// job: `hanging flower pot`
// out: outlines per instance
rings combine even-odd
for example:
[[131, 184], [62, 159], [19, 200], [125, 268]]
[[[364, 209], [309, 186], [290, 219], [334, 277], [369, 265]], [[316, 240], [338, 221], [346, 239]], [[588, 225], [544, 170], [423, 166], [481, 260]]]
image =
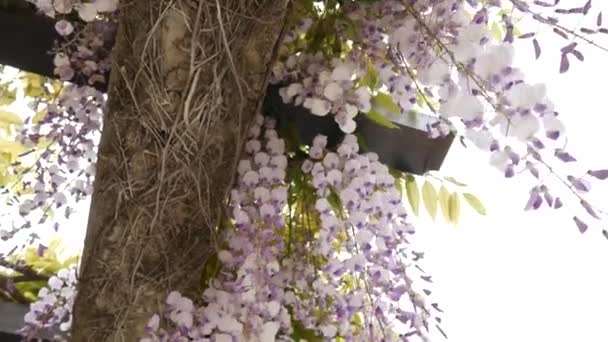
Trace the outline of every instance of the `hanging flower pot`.
[[293, 129], [300, 144], [311, 145], [314, 138], [319, 134], [324, 135], [328, 138], [328, 147], [332, 147], [338, 144], [342, 139], [344, 134], [334, 119], [334, 115], [319, 116], [312, 114], [307, 108], [289, 103], [285, 104], [278, 91], [283, 85], [269, 85], [264, 102], [264, 110], [265, 114], [275, 118], [280, 129]]
[[[454, 139], [454, 133], [451, 132], [445, 136], [434, 138], [429, 137], [427, 127], [438, 121], [434, 117], [420, 113], [411, 112], [399, 116], [398, 120], [386, 120], [386, 124], [382, 125], [368, 115], [362, 114], [358, 116], [358, 127], [357, 131], [362, 139], [365, 147], [368, 151], [377, 153], [380, 160], [389, 167], [406, 172], [421, 175], [430, 170], [439, 170], [447, 154]], [[377, 111], [373, 113], [380, 115]]]

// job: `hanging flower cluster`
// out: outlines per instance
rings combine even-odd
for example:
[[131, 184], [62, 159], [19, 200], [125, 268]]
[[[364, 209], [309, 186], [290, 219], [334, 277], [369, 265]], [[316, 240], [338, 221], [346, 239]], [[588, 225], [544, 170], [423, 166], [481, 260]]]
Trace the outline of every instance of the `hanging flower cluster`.
[[275, 82], [283, 82], [292, 77], [293, 82], [279, 91], [284, 102], [302, 106], [310, 110], [313, 115], [324, 116], [330, 113], [335, 114], [335, 119], [345, 133], [353, 133], [356, 127], [354, 119], [359, 112], [368, 112], [371, 108], [371, 94], [368, 88], [364, 87], [355, 88], [353, 80], [363, 76], [365, 72], [353, 63], [344, 62], [338, 59], [328, 63], [322, 55], [291, 55], [285, 64], [279, 64], [275, 66], [273, 78]]
[[25, 326], [18, 332], [28, 340], [35, 338], [40, 338], [51, 339], [54, 341], [68, 341], [72, 320], [72, 309], [76, 293], [76, 286], [77, 278], [75, 266], [69, 268], [60, 270], [56, 275], [51, 277], [48, 282], [48, 287], [41, 289], [38, 295], [39, 299], [30, 305], [30, 311], [25, 315], [24, 320]]
[[[515, 162], [503, 157], [513, 148], [505, 145], [508, 137], [514, 137], [535, 149], [544, 146], [538, 134], [542, 124], [545, 136], [554, 140], [561, 136], [564, 129], [546, 96], [544, 85], [529, 85], [524, 82], [522, 72], [511, 66], [513, 57], [512, 39], [497, 43], [491, 40], [487, 12], [496, 7], [492, 2], [476, 11], [472, 19], [468, 19], [468, 10], [463, 2], [449, 1], [430, 4], [425, 1], [418, 1], [411, 5], [405, 5], [399, 1], [378, 1], [371, 4], [355, 3], [345, 9], [345, 16], [360, 30], [361, 38], [350, 42], [346, 58], [329, 62], [320, 53], [291, 55], [275, 67], [275, 82], [291, 82], [280, 91], [284, 101], [306, 106], [315, 115], [334, 114], [341, 128], [347, 133], [352, 133], [356, 126], [352, 119], [359, 113], [369, 113], [371, 95], [388, 93], [399, 112], [388, 114], [389, 119], [416, 108], [418, 99], [439, 117], [440, 122], [455, 121], [464, 124], [462, 132], [481, 149], [492, 152], [493, 163], [510, 177], [514, 174], [513, 168], [519, 165], [519, 155]], [[431, 131], [432, 136], [443, 136], [449, 132], [445, 124], [436, 127], [442, 132]]]
[[[415, 230], [406, 220], [407, 216], [401, 194], [395, 186], [395, 180], [385, 165], [378, 161], [378, 156], [373, 153], [361, 154], [355, 135], [347, 135], [336, 152], [325, 152], [327, 138], [320, 136], [315, 139], [309, 153], [310, 157], [302, 166], [304, 172], [310, 174], [318, 197], [315, 207], [319, 214], [321, 227], [313, 254], [327, 262], [318, 270], [321, 274], [313, 283], [313, 291], [318, 294], [314, 301], [299, 301], [293, 303], [297, 316], [310, 322], [310, 327], [319, 326], [325, 338], [340, 336], [348, 339], [357, 338], [372, 341], [389, 341], [418, 336], [424, 339], [430, 323], [439, 323], [437, 303], [428, 304], [419, 292], [431, 293], [427, 289], [414, 290], [412, 274], [423, 269], [417, 264], [422, 254], [413, 250], [407, 239]], [[328, 312], [323, 321], [315, 322], [310, 319], [318, 305], [327, 307]], [[393, 322], [408, 324], [409, 328], [401, 327], [402, 335], [396, 335]], [[420, 272], [421, 284], [430, 283], [430, 276]], [[354, 326], [350, 323], [358, 316], [363, 319], [361, 326]]]
[[[204, 306], [196, 307], [192, 300], [174, 291], [166, 299], [166, 311], [161, 315], [154, 315], [147, 324], [145, 341], [199, 340], [230, 341], [289, 341], [294, 333], [294, 322], [326, 339], [340, 337], [355, 341], [396, 341], [417, 336], [425, 340], [430, 323], [438, 324], [440, 310], [437, 303], [428, 304], [421, 293], [430, 294], [427, 288], [414, 289], [413, 275], [418, 272], [419, 284], [428, 284], [432, 278], [422, 272], [419, 263], [422, 254], [412, 249], [407, 239], [415, 230], [406, 221], [405, 207], [387, 167], [379, 162], [375, 154], [360, 154], [355, 136], [348, 135], [335, 153], [326, 151], [327, 138], [322, 136], [316, 137], [307, 159], [301, 166], [303, 176], [310, 177], [313, 193], [317, 199], [314, 205], [314, 219], [319, 222], [318, 232], [297, 241], [289, 231], [284, 218], [290, 219], [286, 174], [288, 161], [284, 141], [278, 137], [273, 120], [257, 116], [245, 146], [246, 157], [239, 163], [236, 187], [231, 194], [233, 229], [226, 233], [226, 246], [216, 254], [223, 267], [202, 295]], [[33, 327], [57, 328], [66, 331], [73, 302], [75, 280], [73, 271], [63, 271], [49, 282], [50, 290], [41, 291], [41, 304], [34, 304], [26, 319], [29, 325], [23, 332], [31, 335], [37, 332]], [[45, 318], [50, 309], [55, 316]], [[53, 300], [61, 295], [63, 299]]]
[[[381, 0], [373, 1], [348, 1], [319, 15], [301, 20], [285, 39], [286, 55], [274, 66], [272, 82], [283, 85], [280, 94], [284, 102], [302, 106], [317, 116], [332, 115], [342, 131], [349, 134], [334, 152], [328, 150], [326, 137], [317, 136], [303, 161], [296, 158], [304, 147], [298, 145], [289, 150], [275, 129], [275, 123], [258, 115], [250, 130], [230, 200], [232, 229], [228, 230], [216, 256], [222, 266], [202, 294], [201, 305], [177, 292], [168, 294], [165, 311], [150, 318], [143, 341], [291, 341], [305, 332], [324, 339], [359, 341], [426, 340], [431, 325], [439, 328], [441, 310], [434, 301], [429, 304], [431, 279], [418, 264], [423, 254], [413, 249], [409, 238], [414, 233], [393, 176], [374, 153], [361, 153], [355, 135], [358, 115], [395, 120], [408, 111], [427, 109], [434, 113], [438, 122], [426, 127], [432, 137], [443, 136], [456, 129], [491, 157], [489, 162], [510, 178], [525, 171], [540, 179], [546, 172], [564, 182], [587, 214], [598, 219], [601, 213], [581, 196], [592, 187], [587, 178], [608, 179], [608, 170], [589, 171], [582, 177], [558, 175], [547, 161], [554, 157], [567, 164], [576, 160], [564, 147], [564, 129], [543, 85], [526, 83], [521, 71], [512, 66], [514, 33], [512, 18], [506, 14], [499, 16], [506, 35], [496, 42], [489, 29], [490, 19], [501, 11], [501, 1], [423, 0], [413, 1]], [[36, 164], [36, 175], [30, 181], [35, 193], [20, 205], [21, 214], [66, 204], [68, 192], [78, 199], [91, 193], [96, 151], [94, 140], [100, 129], [104, 95], [92, 88], [68, 85], [55, 103], [36, 103], [34, 109], [47, 112], [40, 121], [25, 126], [20, 141], [30, 146], [45, 138], [54, 145]], [[32, 0], [44, 14], [60, 18], [55, 29], [77, 45], [61, 46], [55, 56], [56, 71], [64, 81], [84, 76], [89, 84], [103, 83], [110, 65], [105, 54], [105, 36], [114, 34], [105, 21], [116, 8], [117, 0], [71, 1]], [[23, 333], [29, 337], [54, 328], [52, 333], [67, 337], [74, 292], [74, 269], [54, 277], [28, 315]], [[526, 209], [537, 209], [544, 203], [558, 210], [564, 204], [545, 183], [532, 187]], [[325, 41], [317, 42], [322, 20], [331, 20], [333, 32], [320, 32], [333, 38], [330, 50]], [[532, 14], [524, 2], [512, 0], [515, 9]], [[587, 224], [577, 216], [573, 220], [581, 232], [587, 231]], [[562, 51], [563, 55], [577, 55], [576, 45]], [[79, 19], [70, 21], [68, 14], [77, 12]], [[306, 195], [291, 193], [298, 185]], [[538, 17], [550, 26], [556, 22]]]
[[[167, 341], [182, 338], [194, 340], [212, 337], [216, 340], [288, 340], [293, 331], [292, 317], [308, 329], [316, 331], [327, 339], [339, 336], [352, 340], [387, 341], [401, 339], [394, 333], [394, 320], [411, 326], [404, 336], [424, 335], [424, 329], [428, 328], [430, 312], [438, 310], [437, 304], [427, 305], [421, 295], [413, 289], [411, 275], [422, 255], [410, 249], [407, 239], [414, 229], [405, 222], [406, 215], [399, 191], [394, 186], [394, 179], [374, 154], [361, 155], [354, 136], [348, 135], [336, 153], [325, 151], [326, 137], [317, 137], [310, 152], [311, 158], [301, 166], [311, 177], [318, 199], [315, 205], [321, 223], [318, 235], [306, 242], [312, 247], [310, 255], [323, 261], [315, 268], [297, 255], [286, 255], [286, 228], [284, 216], [288, 195], [285, 183], [287, 161], [284, 142], [273, 128], [274, 123], [268, 119], [261, 139], [263, 118], [258, 115], [245, 148], [248, 157], [239, 162], [237, 186], [231, 193], [234, 227], [226, 236], [227, 248], [217, 253], [223, 269], [203, 293], [204, 306], [196, 307], [191, 300], [173, 291], [167, 298], [167, 312], [161, 317], [173, 325], [175, 329], [167, 330], [160, 327], [161, 316], [155, 315], [149, 320], [145, 341]], [[40, 302], [32, 305], [32, 310], [26, 317], [28, 334], [40, 331], [33, 328], [60, 326], [61, 331], [67, 331], [74, 292], [75, 270], [61, 272], [49, 282], [50, 290], [40, 291]], [[402, 298], [408, 298], [411, 308], [404, 307]], [[421, 275], [422, 282], [430, 282], [430, 276]], [[55, 315], [48, 318], [49, 311]], [[323, 312], [321, 319], [317, 314]]]
[[38, 9], [46, 15], [53, 18], [60, 15], [66, 15], [76, 11], [78, 15], [83, 21], [90, 22], [96, 19], [99, 14], [116, 11], [119, 1], [120, 0], [95, 0], [91, 1], [71, 0], [26, 0], [34, 4], [35, 4]]
[[[58, 47], [54, 57], [55, 72], [62, 80], [67, 81], [84, 78], [86, 84], [94, 85], [106, 83], [106, 76], [109, 72], [111, 64], [109, 57], [109, 52], [115, 33], [116, 26], [110, 14], [117, 10], [118, 0], [97, 0], [89, 2], [85, 2], [78, 0], [27, 0], [35, 5], [44, 15], [57, 19], [55, 30], [66, 39]], [[72, 13], [77, 13], [77, 20], [73, 19]], [[96, 20], [102, 18], [106, 20]]]
[[[354, 26], [361, 27], [362, 40], [352, 41], [346, 62], [332, 61], [332, 67], [323, 65], [323, 56], [301, 54], [289, 57], [275, 68], [276, 81], [287, 81], [294, 77], [301, 80], [287, 86], [283, 91], [285, 100], [305, 105], [316, 115], [325, 115], [331, 112], [338, 115], [343, 108], [337, 100], [343, 100], [349, 87], [356, 88], [353, 92], [365, 93], [366, 102], [358, 106], [359, 112], [369, 112], [370, 91], [388, 92], [402, 113], [415, 108], [418, 97], [424, 97], [430, 109], [445, 118], [457, 118], [473, 131], [472, 135], [499, 125], [504, 135], [512, 135], [524, 141], [533, 136], [540, 127], [538, 116], [542, 117], [553, 112], [542, 85], [525, 85], [520, 71], [511, 67], [513, 53], [511, 42], [496, 43], [491, 40], [488, 25], [488, 9], [494, 7], [491, 3], [477, 11], [472, 20], [467, 19], [468, 11], [462, 2], [441, 2], [429, 7], [426, 1], [418, 1], [411, 5], [405, 5], [398, 1], [378, 1], [371, 4], [356, 3], [346, 8], [344, 13]], [[553, 114], [545, 117], [548, 135], [555, 139], [563, 129]], [[484, 100], [503, 105], [489, 115]], [[480, 146], [487, 150], [493, 141], [488, 131], [487, 138]], [[376, 73], [377, 77], [371, 84], [362, 79], [369, 73]], [[507, 124], [515, 127], [507, 133]], [[305, 104], [319, 104], [314, 108]], [[492, 91], [492, 97], [486, 94]]]
[[[312, 266], [300, 253], [288, 254], [286, 245], [297, 245], [303, 241], [290, 241], [284, 216], [288, 198], [287, 187], [284, 182], [287, 164], [284, 141], [279, 139], [271, 121], [267, 121], [263, 139], [259, 138], [263, 118], [258, 116], [245, 146], [246, 158], [239, 163], [237, 186], [231, 195], [235, 228], [226, 235], [227, 248], [217, 253], [223, 268], [203, 294], [204, 307], [196, 308], [192, 300], [172, 291], [166, 300], [167, 310], [162, 318], [172, 326], [173, 330], [161, 329], [161, 316], [154, 314], [147, 326], [148, 336], [141, 341], [168, 341], [183, 338], [194, 340], [211, 338], [216, 341], [289, 341], [294, 328], [292, 320], [326, 339], [339, 337], [355, 341], [395, 341], [417, 335], [424, 340], [430, 324], [441, 322], [437, 315], [440, 311], [436, 303], [428, 305], [421, 294], [413, 288], [412, 274], [421, 269], [418, 262], [422, 255], [412, 249], [407, 239], [414, 229], [405, 220], [407, 216], [401, 198], [387, 167], [379, 162], [375, 154], [358, 154], [359, 147], [354, 136], [348, 135], [338, 149], [338, 153], [326, 152], [327, 137], [317, 136], [310, 151], [311, 158], [302, 164], [303, 171], [311, 176], [317, 198], [315, 206], [320, 224], [320, 230], [304, 242], [308, 246], [307, 257], [317, 260]], [[421, 283], [430, 283], [430, 276], [421, 273]], [[400, 323], [403, 332], [400, 336], [394, 330]]]
[[[34, 157], [34, 164], [22, 177], [17, 192], [31, 189], [32, 194], [20, 196], [18, 207], [19, 214], [26, 218], [25, 223], [0, 230], [4, 239], [11, 238], [21, 230], [32, 226], [30, 214], [35, 212], [38, 217], [38, 223], [45, 222], [53, 212], [61, 208], [67, 218], [72, 212], [69, 199], [73, 198], [78, 201], [90, 195], [93, 189], [92, 183], [95, 172], [95, 164], [103, 110], [107, 98], [101, 91], [91, 87], [65, 83], [57, 96], [31, 99], [29, 107], [35, 114], [26, 121], [17, 137], [17, 141], [33, 151], [42, 146], [42, 151]], [[55, 28], [60, 35], [66, 37], [66, 41], [59, 44], [54, 56], [55, 72], [62, 81], [71, 81], [80, 80], [80, 83], [95, 85], [104, 84], [110, 68], [109, 52], [115, 33], [115, 24], [112, 17], [108, 15], [117, 9], [118, 0], [99, 0], [91, 2], [84, 2], [73, 0], [28, 0], [36, 5], [42, 13], [57, 20]], [[78, 19], [73, 19], [73, 12], [78, 14]]]
[[[477, 2], [453, 1], [413, 1], [382, 0], [383, 1], [345, 3], [337, 20], [329, 14], [314, 16], [313, 23], [306, 26], [307, 31], [298, 26], [286, 37], [286, 55], [274, 68], [274, 82], [285, 86], [279, 91], [285, 102], [306, 107], [314, 115], [332, 115], [345, 133], [352, 133], [356, 128], [356, 115], [367, 115], [374, 120], [379, 112], [389, 120], [396, 120], [409, 111], [431, 110], [438, 119], [427, 127], [430, 137], [444, 136], [455, 128], [476, 146], [490, 154], [490, 162], [508, 178], [527, 173], [539, 179], [548, 174], [562, 182], [592, 218], [601, 213], [580, 195], [589, 189], [580, 177], [558, 174], [550, 163], [552, 158], [565, 163], [577, 160], [565, 150], [565, 128], [547, 95], [544, 84], [526, 84], [522, 71], [512, 66], [514, 34], [512, 19], [503, 9], [500, 1]], [[332, 19], [337, 29], [333, 43], [339, 45], [339, 59], [309, 45], [292, 43], [299, 38], [306, 43], [314, 39], [325, 25], [315, 23]], [[499, 17], [506, 33], [501, 40], [491, 39], [490, 18]], [[564, 55], [580, 55], [574, 42], [561, 50]], [[530, 6], [514, 1], [515, 10], [531, 13]], [[587, 5], [572, 13], [588, 13]], [[549, 206], [556, 209], [562, 206], [547, 202]], [[545, 193], [549, 191], [547, 183], [542, 185]], [[556, 21], [540, 21], [553, 26]], [[531, 38], [534, 34], [526, 34], [521, 39]], [[599, 172], [590, 170], [584, 177]]]
[[30, 104], [34, 111], [45, 114], [36, 121], [25, 123], [16, 140], [33, 151], [36, 146], [43, 148], [28, 173], [23, 175], [20, 186], [24, 189], [32, 189], [32, 195], [21, 195], [18, 211], [27, 221], [22, 225], [2, 230], [5, 239], [13, 236], [22, 229], [31, 227], [31, 214], [37, 212], [40, 218], [39, 223], [44, 222], [53, 211], [62, 210], [67, 218], [72, 212], [69, 199], [81, 200], [92, 194], [97, 154], [97, 144], [101, 129], [102, 110], [105, 105], [105, 95], [91, 87], [83, 87], [67, 84], [54, 102], [36, 101]]
[[[283, 101], [306, 107], [313, 115], [332, 115], [345, 133], [355, 132], [357, 115], [368, 114], [370, 118], [378, 118], [378, 112], [392, 120], [396, 120], [407, 111], [427, 109], [435, 113], [438, 122], [427, 125], [430, 137], [441, 137], [456, 129], [481, 149], [490, 153], [490, 162], [508, 178], [527, 173], [543, 180], [546, 173], [562, 182], [588, 215], [598, 217], [605, 213], [582, 197], [590, 185], [589, 180], [604, 170], [591, 170], [582, 176], [557, 174], [549, 163], [552, 158], [567, 163], [577, 160], [565, 150], [564, 127], [547, 96], [544, 85], [526, 83], [521, 71], [512, 67], [513, 51], [512, 45], [516, 36], [512, 17], [503, 8], [508, 5], [500, 1], [420, 1], [379, 0], [340, 3], [326, 1], [327, 8], [316, 3], [309, 4], [317, 10], [308, 18], [301, 19], [285, 37], [285, 56], [273, 67], [273, 82], [285, 85], [280, 91]], [[112, 14], [117, 8], [118, 0], [98, 0], [87, 2], [72, 0], [30, 0], [45, 14], [59, 19], [56, 28], [60, 34], [71, 38], [68, 44], [62, 44], [56, 53], [56, 72], [66, 80], [85, 76], [90, 84], [103, 83], [109, 67], [107, 45], [114, 33]], [[552, 8], [556, 5], [510, 1], [512, 8], [552, 28], [563, 36], [592, 41], [561, 26], [558, 19], [545, 16], [536, 9]], [[556, 209], [562, 207], [535, 195], [541, 187], [536, 185], [530, 190], [533, 210], [545, 203]], [[562, 48], [562, 64], [568, 64], [568, 56], [582, 57], [576, 42]], [[489, 28], [491, 18], [499, 18], [505, 33], [498, 41]], [[591, 10], [590, 2], [579, 8], [557, 9], [555, 13], [586, 14]], [[22, 212], [27, 213], [38, 205], [40, 197], [54, 194], [44, 192], [37, 199], [24, 204]], [[521, 39], [533, 38], [536, 54], [540, 56], [540, 46], [533, 33], [520, 35]], [[596, 30], [586, 29], [591, 33], [605, 31], [599, 15]], [[543, 193], [556, 192], [547, 184], [542, 184]], [[331, 37], [327, 42], [316, 38], [323, 35]], [[76, 13], [79, 19], [71, 19], [71, 13]], [[333, 32], [321, 30], [331, 26]]]
[[227, 246], [217, 254], [223, 269], [203, 293], [204, 307], [195, 308], [192, 302], [175, 291], [167, 297], [167, 312], [162, 316], [176, 328], [169, 331], [159, 327], [160, 318], [157, 314], [149, 321], [147, 329], [150, 336], [141, 341], [171, 341], [183, 338], [190, 340], [203, 340], [211, 338], [215, 341], [265, 341], [284, 340], [291, 332], [291, 319], [285, 303], [284, 290], [287, 279], [281, 272], [280, 259], [284, 252], [283, 234], [285, 230], [283, 211], [287, 204], [287, 187], [285, 183], [287, 160], [284, 141], [278, 137], [273, 121], [267, 120], [264, 127], [264, 119], [261, 115], [256, 117], [245, 146], [246, 157], [240, 161], [236, 186], [231, 195], [231, 205], [233, 212], [234, 228], [226, 236]]

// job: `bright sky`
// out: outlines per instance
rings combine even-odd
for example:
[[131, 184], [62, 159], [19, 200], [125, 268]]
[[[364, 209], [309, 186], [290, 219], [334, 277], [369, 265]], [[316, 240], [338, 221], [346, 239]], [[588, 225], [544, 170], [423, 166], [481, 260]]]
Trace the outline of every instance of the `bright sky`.
[[[608, 242], [600, 233], [608, 224], [593, 227], [582, 236], [573, 224], [572, 213], [563, 208], [559, 211], [543, 208], [536, 212], [523, 212], [530, 184], [519, 179], [508, 181], [489, 167], [486, 155], [454, 143], [441, 172], [466, 182], [488, 207], [489, 215], [481, 218], [468, 208], [463, 209], [464, 217], [457, 228], [441, 224], [433, 224], [423, 220], [417, 230], [422, 233], [427, 262], [434, 277], [436, 294], [446, 311], [444, 328], [453, 342], [567, 342], [608, 342]], [[543, 50], [541, 60], [535, 63], [531, 41], [522, 41], [517, 47], [516, 64], [523, 69], [531, 82], [546, 82], [549, 94], [568, 129], [568, 149], [588, 168], [608, 168], [607, 144], [605, 139], [608, 120], [605, 103], [608, 53], [586, 45], [580, 48], [585, 54], [585, 62], [571, 61], [571, 71], [559, 76], [559, 48], [568, 42], [548, 32], [540, 40]], [[608, 209], [608, 187], [595, 189], [594, 203]], [[594, 1], [594, 9], [608, 11], [608, 1]], [[564, 8], [580, 6], [584, 1], [561, 1]], [[594, 17], [585, 19], [584, 26], [594, 26]], [[603, 46], [608, 46], [608, 39], [603, 38]]]
[[[455, 228], [442, 223], [433, 223], [423, 218], [417, 224], [426, 253], [428, 269], [435, 279], [434, 292], [446, 313], [443, 326], [452, 342], [562, 342], [608, 342], [608, 241], [599, 234], [600, 226], [594, 226], [583, 236], [572, 223], [572, 214], [563, 209], [556, 211], [544, 208], [532, 213], [523, 211], [531, 183], [520, 180], [506, 180], [488, 164], [486, 154], [479, 153], [473, 148], [466, 150], [456, 141], [442, 169], [443, 174], [452, 176], [470, 185], [473, 192], [484, 201], [490, 213], [484, 217], [479, 216], [463, 204], [463, 214], [460, 225]], [[608, 79], [608, 53], [584, 45], [585, 62], [571, 61], [571, 70], [565, 75], [558, 75], [559, 47], [565, 45], [563, 39], [551, 34], [544, 34], [541, 39], [543, 57], [535, 63], [531, 42], [526, 41], [517, 46], [516, 64], [525, 71], [530, 82], [546, 82], [550, 96], [568, 127], [568, 149], [588, 168], [608, 168], [608, 155], [604, 138], [608, 124], [605, 101], [605, 86]], [[84, 203], [64, 228], [63, 240], [72, 247], [80, 246], [87, 220], [88, 203]], [[596, 189], [594, 202], [607, 208], [607, 187]], [[608, 1], [595, 1], [594, 8], [608, 10]], [[587, 18], [584, 23], [593, 23], [595, 18]], [[603, 45], [608, 47], [608, 39], [603, 39]], [[573, 1], [561, 1], [569, 5]], [[575, 7], [582, 1], [574, 1]]]

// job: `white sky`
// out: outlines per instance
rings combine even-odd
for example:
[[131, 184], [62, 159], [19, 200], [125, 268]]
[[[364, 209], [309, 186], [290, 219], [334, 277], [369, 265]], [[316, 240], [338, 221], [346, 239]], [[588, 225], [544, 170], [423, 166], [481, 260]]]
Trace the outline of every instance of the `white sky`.
[[[443, 224], [432, 224], [422, 219], [417, 230], [422, 233], [429, 268], [434, 276], [436, 293], [446, 312], [444, 328], [453, 342], [563, 342], [608, 342], [608, 242], [600, 233], [601, 228], [608, 229], [607, 222], [593, 227], [583, 236], [579, 233], [572, 220], [572, 213], [563, 208], [559, 211], [543, 208], [536, 212], [523, 212], [530, 184], [521, 179], [507, 180], [489, 166], [486, 155], [454, 143], [441, 172], [468, 183], [488, 208], [489, 216], [481, 217], [464, 205], [462, 223], [456, 228]], [[588, 168], [608, 168], [606, 133], [608, 122], [605, 100], [608, 75], [608, 53], [586, 45], [580, 49], [585, 53], [585, 62], [571, 61], [571, 71], [559, 76], [559, 48], [567, 42], [553, 34], [544, 34], [540, 40], [544, 55], [535, 63], [531, 41], [525, 41], [517, 46], [516, 65], [524, 70], [530, 82], [546, 82], [549, 94], [567, 127], [569, 139], [568, 149]], [[594, 203], [608, 208], [607, 187], [595, 189]], [[562, 4], [565, 8], [583, 5], [584, 1], [564, 0]], [[608, 1], [594, 1], [594, 8], [608, 10]], [[595, 17], [585, 19], [584, 26], [594, 26]], [[608, 47], [608, 39], [603, 38], [603, 45]]]
[[[486, 155], [471, 149], [466, 150], [456, 141], [442, 169], [443, 174], [452, 176], [471, 185], [472, 192], [482, 199], [490, 213], [485, 217], [478, 216], [464, 204], [461, 224], [455, 228], [442, 223], [432, 223], [423, 218], [417, 224], [426, 253], [427, 269], [435, 279], [434, 291], [446, 313], [443, 326], [452, 342], [559, 342], [563, 341], [608, 342], [608, 242], [599, 232], [601, 226], [593, 226], [585, 235], [581, 235], [571, 221], [572, 214], [563, 208], [559, 211], [544, 209], [530, 213], [523, 211], [530, 185], [519, 178], [508, 180], [489, 166]], [[608, 53], [586, 46], [582, 48], [586, 62], [571, 61], [571, 70], [565, 75], [558, 75], [559, 50], [565, 41], [551, 34], [542, 36], [543, 57], [535, 63], [530, 41], [523, 42], [517, 49], [516, 64], [524, 69], [530, 81], [547, 83], [550, 96], [567, 125], [569, 138], [568, 148], [583, 164], [593, 168], [608, 168], [607, 144], [604, 139], [608, 122], [605, 103], [605, 86], [608, 79]], [[88, 203], [84, 203], [64, 228], [63, 240], [72, 247], [80, 247], [87, 219]], [[608, 208], [606, 187], [596, 190], [595, 202]], [[596, 1], [593, 7], [608, 9], [608, 1]], [[565, 0], [566, 4], [580, 5], [581, 1]], [[593, 24], [595, 18], [587, 18], [585, 23]], [[608, 47], [608, 39], [603, 39], [604, 45]]]

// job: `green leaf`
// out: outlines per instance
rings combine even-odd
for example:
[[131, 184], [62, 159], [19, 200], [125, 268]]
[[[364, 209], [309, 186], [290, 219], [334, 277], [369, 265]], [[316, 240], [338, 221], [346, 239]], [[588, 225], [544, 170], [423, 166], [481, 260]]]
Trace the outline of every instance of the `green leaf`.
[[458, 181], [452, 177], [446, 177], [444, 178], [447, 182], [448, 181], [455, 185], [465, 187], [468, 185], [464, 183]]
[[347, 17], [342, 17], [337, 20], [337, 23], [341, 25], [343, 29], [343, 33], [344, 37], [350, 38], [352, 39], [356, 39], [357, 30], [356, 29], [355, 24], [352, 19], [351, 19]]
[[217, 276], [217, 275], [221, 269], [222, 264], [218, 257], [218, 253], [213, 253], [209, 257], [205, 263], [201, 278], [201, 283], [205, 284], [211, 279]]
[[450, 222], [449, 207], [449, 192], [448, 192], [446, 187], [442, 185], [440, 188], [438, 196], [440, 207], [445, 220], [449, 222]]
[[414, 176], [410, 175], [406, 175], [406, 190], [409, 202], [415, 215], [418, 216], [419, 212], [420, 196], [418, 187]]
[[355, 136], [357, 137], [357, 141], [360, 148], [364, 151], [369, 151], [369, 148], [366, 141], [365, 140], [364, 136], [359, 132], [355, 132]]
[[435, 220], [437, 212], [438, 200], [438, 196], [436, 191], [432, 184], [427, 180], [424, 184], [422, 188], [422, 196], [424, 204], [430, 216]]
[[[16, 89], [12, 90], [0, 88], [0, 106], [12, 104], [16, 99], [17, 94]], [[0, 86], [1, 87], [7, 88], [4, 86]]]
[[502, 9], [497, 13], [497, 17], [499, 18], [503, 16], [504, 15], [511, 15], [511, 10], [509, 9]]
[[32, 123], [37, 124], [45, 117], [48, 112], [46, 110], [42, 110], [40, 111], [39, 111], [34, 115], [32, 119]]
[[519, 29], [517, 25], [514, 25], [513, 32], [514, 37], [518, 37], [522, 35], [522, 33], [520, 29]]
[[394, 175], [395, 179], [395, 185], [398, 190], [399, 191], [401, 196], [403, 196], [403, 193], [405, 189], [405, 183], [403, 177], [402, 177], [399, 175]]
[[314, 331], [306, 328], [304, 326], [300, 321], [292, 321], [293, 330], [292, 337], [294, 341], [300, 341], [302, 340], [310, 342], [320, 342], [324, 340], [321, 337], [317, 336]]
[[30, 97], [34, 98], [42, 96], [45, 92], [44, 87], [44, 78], [39, 75], [27, 72], [22, 74], [21, 79], [24, 84], [24, 95]]
[[332, 45], [332, 50], [333, 54], [338, 55], [342, 52], [342, 44], [341, 40], [336, 37], [335, 36]]
[[1, 110], [0, 108], [0, 122], [1, 124], [12, 125], [17, 125], [22, 123], [22, 121], [18, 114], [5, 110]]
[[491, 26], [491, 33], [494, 39], [498, 41], [502, 41], [503, 37], [503, 31], [500, 25], [496, 22], [494, 22]]
[[426, 102], [424, 97], [425, 96], [419, 93], [416, 96], [416, 104], [420, 107], [422, 108], [425, 107]]
[[482, 215], [486, 215], [487, 213], [486, 209], [481, 201], [475, 195], [468, 193], [464, 193], [463, 196], [470, 206], [474, 209], [480, 214]]
[[65, 259], [62, 264], [62, 268], [68, 268], [68, 267], [78, 263], [80, 256], [79, 255], [75, 255]]
[[331, 191], [328, 197], [327, 198], [329, 204], [333, 210], [338, 211], [342, 208], [342, 206], [341, 201], [339, 196], [335, 191]]
[[394, 129], [399, 127], [396, 125], [377, 111], [373, 109], [372, 109], [366, 114], [369, 119], [370, 119], [379, 125], [388, 128]]
[[395, 113], [399, 113], [401, 112], [400, 107], [396, 105], [392, 97], [392, 96], [386, 93], [379, 92], [377, 95], [373, 97], [372, 101], [379, 106], [387, 110]]
[[378, 72], [374, 66], [370, 59], [367, 59], [367, 73], [361, 78], [359, 82], [359, 86], [364, 86], [368, 87], [373, 90], [374, 90], [380, 87], [380, 81]]
[[5, 153], [11, 156], [11, 161], [15, 161], [18, 157], [19, 155], [24, 153], [28, 151], [28, 149], [23, 145], [19, 143], [12, 141], [4, 141], [0, 140], [0, 153]]
[[458, 194], [455, 192], [450, 195], [448, 204], [449, 206], [449, 212], [450, 222], [456, 225], [458, 224], [460, 213], [460, 202]]
[[365, 322], [363, 314], [361, 312], [357, 312], [359, 313], [356, 313], [351, 321], [351, 324], [355, 333], [359, 333], [363, 331]]

